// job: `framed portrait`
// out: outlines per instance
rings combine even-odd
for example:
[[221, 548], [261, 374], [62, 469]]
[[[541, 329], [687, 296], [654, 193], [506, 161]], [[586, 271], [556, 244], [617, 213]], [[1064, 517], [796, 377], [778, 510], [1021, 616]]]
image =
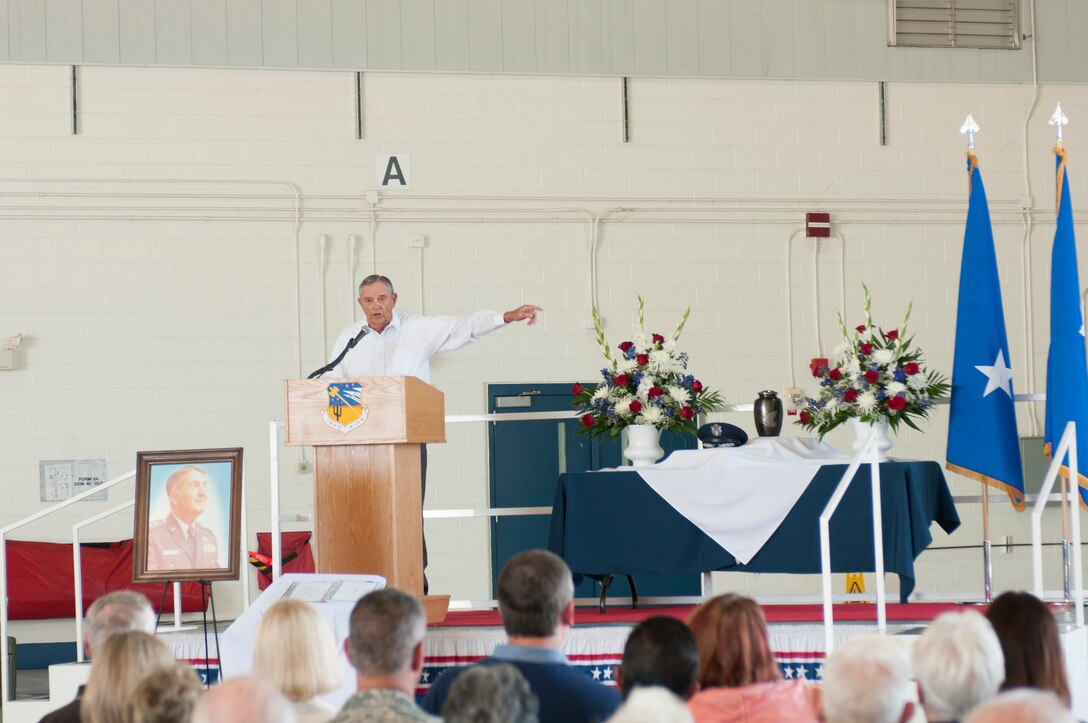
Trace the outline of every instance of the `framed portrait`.
[[242, 468], [243, 450], [239, 448], [138, 452], [136, 473], [133, 578], [134, 582], [237, 580], [239, 575]]

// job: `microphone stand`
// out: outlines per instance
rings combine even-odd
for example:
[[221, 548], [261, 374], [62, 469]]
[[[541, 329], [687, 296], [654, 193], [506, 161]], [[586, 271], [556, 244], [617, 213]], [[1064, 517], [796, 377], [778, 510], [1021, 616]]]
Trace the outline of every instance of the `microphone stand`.
[[313, 379], [321, 376], [336, 367], [344, 358], [350, 350], [354, 348], [363, 337], [370, 333], [370, 329], [364, 326], [356, 336], [350, 340], [338, 356], [330, 363], [316, 370], [309, 375], [307, 379]]

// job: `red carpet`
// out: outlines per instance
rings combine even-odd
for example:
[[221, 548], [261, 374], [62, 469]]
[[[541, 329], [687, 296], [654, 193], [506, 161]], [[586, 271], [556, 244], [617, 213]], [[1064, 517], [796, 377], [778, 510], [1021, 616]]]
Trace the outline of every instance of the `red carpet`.
[[[595, 608], [580, 608], [576, 611], [575, 624], [585, 626], [615, 624], [636, 624], [651, 616], [663, 615], [686, 620], [695, 606], [668, 606], [633, 609], [614, 604], [603, 615]], [[928, 622], [941, 613], [951, 610], [960, 610], [969, 607], [984, 613], [985, 606], [954, 603], [926, 603], [917, 602], [906, 604], [888, 604], [886, 608], [888, 620], [894, 622]], [[817, 604], [801, 605], [764, 605], [763, 609], [769, 623], [823, 623], [823, 607]], [[481, 611], [450, 611], [444, 621], [432, 627], [501, 626], [501, 620], [496, 610]], [[876, 620], [876, 605], [869, 603], [847, 603], [833, 605], [833, 615], [836, 622]]]

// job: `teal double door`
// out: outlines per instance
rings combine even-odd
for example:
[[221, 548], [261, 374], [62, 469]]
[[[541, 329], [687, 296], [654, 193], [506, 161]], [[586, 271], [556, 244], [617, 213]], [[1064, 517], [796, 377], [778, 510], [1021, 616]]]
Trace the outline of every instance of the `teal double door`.
[[[490, 499], [492, 508], [551, 507], [559, 474], [591, 471], [623, 465], [619, 440], [610, 436], [590, 437], [580, 433], [581, 422], [573, 418], [489, 423], [490, 476]], [[492, 516], [490, 526], [494, 596], [499, 572], [509, 558], [523, 550], [547, 547], [550, 515]], [[496, 414], [571, 411], [571, 385], [561, 384], [488, 384], [488, 412]], [[698, 595], [700, 582], [697, 576], [647, 575], [635, 579], [640, 597]], [[679, 449], [690, 449], [696, 446], [694, 436], [662, 434], [661, 446], [667, 453]], [[586, 578], [575, 592], [577, 597], [599, 597], [599, 582]], [[621, 576], [614, 580], [609, 591], [609, 597], [623, 597], [631, 594], [626, 579]], [[600, 510], [601, 520], [606, 520], [611, 510]]]

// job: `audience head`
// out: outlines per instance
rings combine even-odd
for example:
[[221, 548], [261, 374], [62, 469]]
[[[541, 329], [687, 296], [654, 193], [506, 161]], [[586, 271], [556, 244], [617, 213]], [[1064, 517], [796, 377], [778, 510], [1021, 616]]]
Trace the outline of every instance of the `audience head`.
[[249, 676], [230, 679], [217, 685], [201, 696], [194, 709], [190, 723], [296, 723], [294, 710], [287, 700], [271, 683]]
[[169, 668], [153, 671], [140, 678], [127, 702], [127, 723], [189, 723], [192, 712], [200, 696], [202, 688], [200, 679], [194, 670], [188, 665], [177, 663]]
[[825, 665], [823, 691], [824, 721], [828, 723], [899, 723], [910, 719], [913, 713], [912, 671], [904, 642], [882, 634], [868, 634], [853, 638], [835, 649]]
[[[286, 599], [278, 601], [268, 609], [261, 619], [254, 648], [253, 674], [272, 683], [291, 701], [304, 701], [337, 688], [342, 680], [342, 670], [335, 641], [329, 628], [315, 609], [307, 603], [299, 600]], [[288, 656], [282, 651], [291, 651]]]
[[573, 623], [573, 579], [571, 571], [563, 560], [553, 553], [543, 550], [530, 550], [518, 554], [508, 561], [499, 576], [497, 596], [499, 608], [507, 636], [513, 636], [545, 638], [555, 635], [564, 625], [568, 626]]
[[115, 634], [107, 638], [95, 651], [95, 659], [80, 705], [80, 720], [90, 723], [120, 723], [126, 720], [125, 706], [130, 695], [143, 676], [153, 674], [160, 675], [178, 663], [165, 644], [143, 631], [130, 631]]
[[421, 666], [421, 645], [425, 633], [426, 621], [421, 602], [412, 596], [391, 587], [366, 594], [355, 604], [350, 617], [350, 633], [345, 645], [349, 657], [360, 676], [370, 678], [390, 676]]
[[442, 717], [445, 723], [539, 723], [539, 701], [521, 672], [511, 664], [472, 665], [456, 678], [450, 689], [442, 709]]
[[1051, 691], [1032, 688], [1020, 688], [1000, 693], [976, 708], [964, 719], [963, 723], [1077, 723], [1075, 719], [1061, 699]]
[[640, 686], [631, 690], [624, 703], [608, 721], [608, 723], [693, 723], [693, 717], [686, 704], [672, 692], [662, 687], [654, 686]]
[[695, 690], [699, 664], [699, 650], [690, 628], [679, 620], [662, 616], [655, 616], [642, 621], [633, 629], [625, 644], [622, 664], [617, 676], [624, 698], [629, 696], [633, 688], [643, 686], [663, 686], [682, 699], [688, 699]]
[[96, 599], [87, 610], [83, 632], [84, 642], [88, 655], [92, 656], [107, 638], [116, 633], [138, 630], [150, 634], [154, 634], [156, 621], [155, 615], [146, 597], [133, 591], [123, 590], [108, 593]]
[[1003, 689], [1030, 687], [1048, 690], [1054, 693], [1068, 706], [1071, 702], [1057, 622], [1047, 605], [1030, 593], [1022, 592], [1006, 592], [997, 597], [991, 604], [986, 614], [1003, 648], [1005, 669]]
[[989, 622], [978, 612], [970, 610], [962, 612], [948, 612], [937, 617], [916, 642], [913, 649], [913, 666], [922, 704], [929, 722], [961, 720], [968, 711], [997, 693], [1004, 677], [1004, 662], [1000, 643]]
[[761, 608], [754, 600], [737, 594], [727, 593], [706, 601], [694, 611], [688, 622], [696, 640], [699, 654], [698, 680], [701, 688], [722, 687], [738, 687], [781, 679], [781, 674], [771, 650], [765, 619]]

